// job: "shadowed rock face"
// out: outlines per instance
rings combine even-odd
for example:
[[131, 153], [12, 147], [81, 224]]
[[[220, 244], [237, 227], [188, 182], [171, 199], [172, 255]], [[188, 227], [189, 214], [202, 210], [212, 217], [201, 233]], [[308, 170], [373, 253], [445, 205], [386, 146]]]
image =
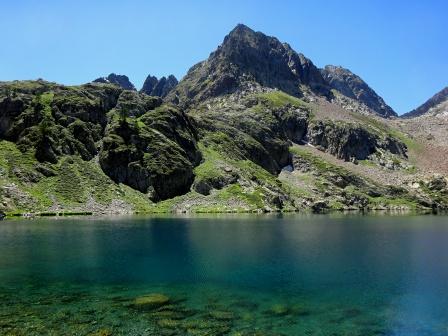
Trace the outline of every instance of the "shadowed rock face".
[[421, 116], [426, 114], [430, 112], [437, 114], [444, 112], [448, 112], [448, 86], [443, 89], [428, 100], [423, 104], [417, 108], [401, 116], [404, 118], [411, 118]]
[[245, 26], [240, 24], [225, 37], [222, 45], [210, 55], [208, 59], [192, 67], [184, 78], [168, 97], [170, 101], [184, 103], [202, 101], [208, 98], [234, 92], [248, 82], [253, 82], [265, 87], [276, 88], [294, 96], [302, 96], [299, 85], [304, 85], [317, 94], [329, 94], [326, 83], [319, 71], [310, 60], [303, 55], [295, 52], [288, 44], [282, 43], [276, 38], [267, 36], [260, 32], [256, 32]]
[[131, 83], [128, 77], [124, 75], [118, 75], [114, 73], [112, 73], [106, 77], [101, 77], [94, 80], [95, 81], [92, 82], [113, 84], [118, 86], [126, 90], [136, 90], [135, 86]]
[[384, 149], [391, 153], [399, 155], [403, 157], [407, 157], [407, 149], [406, 145], [397, 139], [390, 137], [381, 138], [377, 135], [360, 126], [344, 123], [335, 123], [328, 121], [326, 122], [320, 121], [310, 125], [307, 134], [309, 142], [320, 149], [326, 151], [340, 159], [347, 161], [355, 159], [358, 160], [365, 160], [372, 154], [378, 151], [378, 149]]
[[382, 117], [386, 117], [397, 116], [396, 112], [389, 106], [385, 103], [383, 99], [358, 76], [354, 74], [349, 70], [338, 66], [328, 65], [323, 69], [321, 69], [321, 73], [332, 89], [339, 91], [340, 93], [365, 105]]
[[163, 97], [167, 96], [176, 86], [178, 82], [175, 76], [173, 75], [168, 76], [168, 78], [164, 77], [158, 79], [154, 76], [148, 75], [140, 92], [147, 94], [147, 95]]
[[155, 109], [146, 112], [139, 118], [140, 126], [136, 123], [112, 121], [107, 127], [99, 157], [99, 162], [104, 172], [116, 182], [125, 184], [148, 195], [153, 200], [161, 200], [183, 194], [189, 191], [194, 178], [193, 169], [199, 162], [201, 158], [196, 146], [196, 135], [187, 116], [173, 107], [161, 106]]
[[148, 75], [145, 81], [141, 90], [140, 91], [148, 95], [152, 95], [152, 92], [155, 86], [157, 85], [158, 81], [157, 77], [150, 75]]

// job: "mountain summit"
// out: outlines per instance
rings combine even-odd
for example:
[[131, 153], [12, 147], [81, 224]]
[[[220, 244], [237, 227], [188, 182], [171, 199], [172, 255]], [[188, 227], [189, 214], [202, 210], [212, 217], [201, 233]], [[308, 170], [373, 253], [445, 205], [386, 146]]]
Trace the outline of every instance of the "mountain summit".
[[114, 73], [110, 73], [107, 77], [101, 77], [94, 80], [93, 82], [100, 83], [107, 83], [116, 85], [126, 90], [131, 90], [135, 91], [136, 90], [135, 86], [131, 83], [128, 77], [124, 75], [118, 75]]
[[302, 96], [301, 85], [317, 94], [325, 94], [329, 92], [326, 83], [317, 67], [302, 54], [295, 52], [288, 44], [280, 42], [277, 38], [268, 36], [260, 32], [256, 32], [243, 24], [239, 24], [225, 37], [223, 43], [215, 51], [211, 53], [208, 59], [193, 66], [177, 87], [168, 97], [172, 100], [184, 103], [190, 100], [199, 101], [224, 94], [231, 93], [248, 83], [255, 83], [265, 87], [278, 89], [294, 96]]
[[365, 105], [376, 113], [383, 117], [397, 116], [396, 112], [389, 106], [385, 103], [383, 99], [358, 76], [349, 70], [339, 66], [327, 65], [321, 72], [324, 78], [332, 88], [338, 91], [345, 96], [353, 99]]

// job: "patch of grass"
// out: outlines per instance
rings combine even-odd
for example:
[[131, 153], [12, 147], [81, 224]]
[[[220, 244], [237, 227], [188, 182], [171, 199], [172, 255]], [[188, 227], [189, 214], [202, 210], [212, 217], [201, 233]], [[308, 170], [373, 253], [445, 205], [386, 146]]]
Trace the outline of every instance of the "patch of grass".
[[349, 171], [341, 167], [335, 165], [309, 152], [305, 149], [301, 147], [295, 146], [290, 147], [290, 152], [303, 158], [307, 161], [311, 163], [317, 170], [324, 172], [335, 172], [343, 174], [351, 174]]
[[[40, 165], [34, 157], [33, 153], [29, 152], [21, 153], [14, 144], [6, 141], [0, 141], [0, 186], [14, 183], [20, 191], [26, 195], [29, 199], [23, 197], [17, 209], [8, 211], [29, 212], [44, 212], [55, 203], [69, 210], [70, 208], [85, 205], [90, 196], [99, 204], [108, 205], [114, 200], [122, 200], [133, 207], [135, 211], [149, 211], [151, 203], [147, 196], [125, 185], [117, 184], [104, 174], [98, 164], [93, 161], [84, 161], [76, 156], [62, 158], [59, 163], [50, 166], [55, 173], [55, 176], [44, 177], [36, 172], [36, 166]], [[34, 181], [28, 181], [31, 177]]]
[[258, 97], [267, 102], [272, 107], [277, 108], [282, 107], [288, 104], [296, 107], [300, 107], [307, 108], [308, 106], [309, 105], [300, 99], [289, 95], [281, 91], [272, 91], [270, 92], [258, 94]]
[[87, 196], [82, 184], [81, 178], [76, 166], [71, 162], [69, 162], [73, 160], [64, 158], [60, 165], [59, 173], [56, 180], [55, 193], [60, 196], [64, 203], [79, 203], [81, 204], [87, 202]]
[[30, 94], [39, 94], [44, 92], [54, 87], [58, 86], [57, 84], [44, 81], [39, 81], [29, 80], [19, 81], [15, 81], [5, 82], [0, 86], [4, 89], [7, 89], [13, 92], [23, 93]]
[[149, 205], [147, 208], [146, 213], [167, 213], [174, 212], [175, 210], [175, 206], [187, 200], [190, 200], [198, 196], [197, 192], [191, 191], [190, 192], [183, 195], [174, 197], [175, 198], [168, 199], [155, 203], [149, 203]]
[[263, 193], [261, 188], [257, 187], [252, 191], [248, 191], [244, 190], [240, 184], [237, 183], [224, 188], [218, 192], [218, 199], [225, 201], [229, 200], [234, 199], [242, 201], [252, 208], [256, 209], [260, 209], [264, 207]]
[[[195, 168], [194, 172], [197, 178], [210, 178], [217, 177], [221, 174], [220, 171], [219, 165], [224, 165], [236, 168], [239, 172], [242, 175], [248, 179], [256, 181], [260, 183], [275, 186], [280, 186], [281, 184], [277, 177], [255, 163], [249, 160], [239, 160], [228, 157], [224, 157], [219, 150], [215, 149], [214, 146], [206, 146], [203, 142], [199, 142], [198, 146], [200, 149], [203, 156], [203, 162]], [[227, 137], [227, 135], [222, 135], [218, 134], [218, 137], [224, 136]]]
[[197, 179], [210, 179], [218, 177], [221, 175], [220, 170], [218, 166], [219, 162], [223, 162], [224, 160], [222, 156], [216, 151], [210, 148], [206, 147], [203, 143], [199, 143], [199, 147], [203, 156], [203, 160], [201, 164], [194, 168], [194, 173]]
[[332, 210], [340, 211], [345, 209], [346, 207], [346, 205], [340, 202], [335, 200], [331, 200], [329, 203], [329, 208]]
[[46, 92], [39, 96], [40, 98], [40, 102], [44, 105], [49, 107], [53, 101], [54, 97], [54, 93], [52, 92]]
[[[310, 197], [311, 195], [309, 191], [298, 187], [288, 183], [286, 181], [282, 181], [282, 189], [285, 190], [288, 195], [291, 195], [300, 198], [306, 197]], [[311, 182], [311, 177], [309, 179]]]
[[[242, 138], [232, 138], [227, 134], [218, 130], [213, 132], [207, 132], [204, 136], [199, 143], [199, 148], [204, 154], [209, 156], [213, 155], [212, 159], [219, 159], [234, 160], [245, 159], [247, 152], [246, 154], [245, 148], [261, 146], [260, 144], [255, 142], [253, 138], [247, 135]], [[244, 148], [241, 148], [240, 149], [241, 141]], [[238, 137], [242, 134], [237, 134]]]
[[377, 207], [384, 207], [388, 208], [401, 207], [405, 207], [411, 210], [414, 210], [419, 208], [420, 206], [415, 202], [411, 200], [403, 198], [397, 197], [384, 196], [376, 197], [372, 197], [368, 196], [369, 202], [369, 208], [375, 209]]
[[201, 206], [196, 206], [190, 210], [193, 213], [245, 213], [254, 213], [258, 211], [254, 210], [240, 207], [234, 208], [224, 205], [224, 206], [203, 205]]
[[[199, 145], [205, 161], [194, 170], [198, 178], [207, 178], [219, 176], [221, 170], [217, 168], [217, 163], [221, 162], [222, 163], [238, 169], [239, 173], [243, 175], [247, 178], [253, 180], [266, 184], [277, 185], [282, 183], [273, 175], [261, 167], [249, 160], [235, 160], [222, 157], [220, 153], [200, 143]], [[260, 208], [264, 206], [261, 189], [254, 190], [253, 192], [247, 192], [238, 184], [233, 184], [218, 191], [218, 199], [226, 201], [232, 198], [241, 200], [251, 206], [260, 207]]]
[[233, 164], [237, 167], [245, 174], [246, 174], [249, 179], [257, 181], [261, 184], [275, 186], [280, 186], [281, 184], [277, 177], [258, 165], [249, 160], [241, 160], [239, 161], [235, 161]]
[[368, 159], [364, 160], [360, 160], [357, 162], [361, 165], [365, 166], [376, 167], [377, 165], [375, 163]]

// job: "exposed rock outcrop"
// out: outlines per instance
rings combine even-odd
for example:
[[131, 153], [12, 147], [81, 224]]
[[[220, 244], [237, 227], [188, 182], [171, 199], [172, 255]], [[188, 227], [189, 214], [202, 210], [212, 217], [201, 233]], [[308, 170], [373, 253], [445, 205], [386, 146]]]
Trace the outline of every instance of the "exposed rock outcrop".
[[323, 69], [321, 69], [321, 73], [332, 89], [335, 89], [345, 96], [353, 99], [365, 105], [375, 113], [383, 117], [389, 118], [387, 117], [397, 116], [396, 112], [389, 106], [385, 103], [383, 99], [358, 76], [353, 73], [349, 70], [339, 66], [328, 65]]
[[116, 182], [126, 184], [144, 193], [148, 193], [151, 199], [157, 201], [183, 194], [188, 192], [193, 181], [193, 167], [199, 163], [201, 157], [196, 145], [196, 135], [186, 115], [172, 107], [163, 106], [147, 112], [141, 116], [137, 122], [118, 120], [108, 125], [100, 154], [100, 164], [104, 172]]
[[173, 75], [169, 75], [168, 78], [164, 77], [158, 79], [154, 76], [148, 75], [140, 92], [144, 93], [148, 95], [153, 96], [165, 97], [175, 88], [178, 83], [177, 78]]
[[308, 141], [313, 145], [337, 157], [346, 161], [355, 160], [364, 160], [374, 153], [380, 148], [386, 150], [391, 153], [406, 157], [407, 148], [405, 144], [398, 140], [389, 136], [382, 138], [378, 135], [369, 131], [365, 128], [359, 125], [341, 122], [319, 121], [317, 123], [313, 123], [309, 126], [308, 133]]
[[93, 82], [102, 83], [113, 84], [118, 86], [126, 90], [131, 90], [135, 91], [136, 90], [135, 86], [131, 83], [128, 77], [124, 75], [118, 75], [114, 73], [110, 73], [107, 77], [101, 77], [94, 80]]

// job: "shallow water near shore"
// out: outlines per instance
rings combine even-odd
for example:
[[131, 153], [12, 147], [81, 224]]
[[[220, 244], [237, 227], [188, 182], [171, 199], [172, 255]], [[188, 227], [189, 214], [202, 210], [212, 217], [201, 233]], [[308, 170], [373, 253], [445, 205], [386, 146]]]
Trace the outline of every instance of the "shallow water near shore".
[[[448, 216], [286, 215], [223, 215], [217, 216], [170, 217], [69, 218], [4, 221], [0, 223], [0, 335], [420, 335], [448, 335]], [[137, 297], [160, 299], [148, 305], [140, 305]]]

